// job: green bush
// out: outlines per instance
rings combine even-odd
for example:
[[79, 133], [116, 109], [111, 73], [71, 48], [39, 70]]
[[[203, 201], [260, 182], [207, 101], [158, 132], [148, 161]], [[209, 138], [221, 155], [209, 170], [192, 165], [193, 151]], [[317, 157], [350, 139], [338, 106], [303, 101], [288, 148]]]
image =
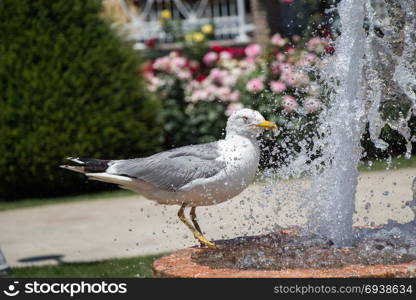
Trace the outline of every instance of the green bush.
[[101, 2], [92, 0], [38, 0], [2, 0], [0, 4], [0, 154], [0, 199], [9, 199], [27, 197], [50, 196], [99, 187], [103, 185], [86, 184], [85, 178], [58, 168], [66, 156], [78, 156], [104, 158], [123, 158], [147, 155], [160, 150], [160, 129], [156, 120], [158, 104], [148, 98], [142, 81], [138, 74], [140, 59], [130, 45], [120, 39], [100, 17]]

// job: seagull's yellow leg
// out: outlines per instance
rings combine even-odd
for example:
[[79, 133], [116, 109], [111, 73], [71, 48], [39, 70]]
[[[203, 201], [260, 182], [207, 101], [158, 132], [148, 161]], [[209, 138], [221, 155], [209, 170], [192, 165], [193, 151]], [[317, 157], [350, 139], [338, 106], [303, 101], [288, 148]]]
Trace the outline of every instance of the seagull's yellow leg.
[[184, 210], [186, 206], [186, 204], [182, 204], [182, 205], [179, 211], [178, 212], [178, 216], [181, 221], [191, 230], [194, 236], [201, 244], [206, 246], [209, 248], [217, 248], [217, 246], [204, 237], [198, 230], [193, 227], [185, 217], [184, 212]]
[[191, 220], [195, 228], [198, 232], [202, 234], [202, 231], [198, 223], [197, 224], [196, 215], [196, 208], [194, 205], [192, 208], [191, 206], [190, 214]]

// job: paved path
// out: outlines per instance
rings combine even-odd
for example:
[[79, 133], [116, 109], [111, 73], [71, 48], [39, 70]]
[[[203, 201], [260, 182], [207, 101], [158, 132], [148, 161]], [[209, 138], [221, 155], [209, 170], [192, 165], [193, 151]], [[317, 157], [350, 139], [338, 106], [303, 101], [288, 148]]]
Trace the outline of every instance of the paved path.
[[[139, 196], [83, 201], [0, 212], [0, 245], [11, 266], [38, 263], [56, 263], [58, 257], [64, 261], [88, 261], [118, 257], [123, 257], [166, 252], [196, 244], [194, 239], [184, 225], [179, 223], [176, 215], [178, 207], [158, 205]], [[219, 239], [233, 237], [246, 234], [256, 234], [271, 231], [275, 225], [286, 226], [305, 223], [305, 219], [298, 201], [294, 201], [309, 184], [304, 180], [293, 180], [273, 185], [254, 184], [242, 194], [231, 200], [215, 206], [198, 208], [197, 212], [201, 226], [210, 239]], [[357, 225], [373, 222], [377, 224], [385, 223], [389, 218], [403, 222], [411, 221], [414, 213], [407, 207], [403, 207], [404, 203], [412, 199], [411, 184], [416, 175], [416, 169], [402, 169], [394, 171], [363, 173], [360, 177], [357, 197], [355, 223]], [[36, 262], [32, 262], [35, 256], [44, 257]]]

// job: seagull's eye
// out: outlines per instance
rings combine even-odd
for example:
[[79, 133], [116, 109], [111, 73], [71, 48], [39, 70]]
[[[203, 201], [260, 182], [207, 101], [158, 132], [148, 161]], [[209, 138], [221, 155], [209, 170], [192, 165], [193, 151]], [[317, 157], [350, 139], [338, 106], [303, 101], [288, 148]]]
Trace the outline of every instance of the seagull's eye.
[[248, 121], [249, 118], [246, 116], [242, 116], [242, 118], [244, 121]]

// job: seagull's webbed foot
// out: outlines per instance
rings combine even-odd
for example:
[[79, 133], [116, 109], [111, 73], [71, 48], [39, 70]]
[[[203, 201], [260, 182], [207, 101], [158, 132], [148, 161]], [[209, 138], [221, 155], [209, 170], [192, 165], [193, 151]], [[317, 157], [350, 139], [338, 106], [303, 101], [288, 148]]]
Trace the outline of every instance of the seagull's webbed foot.
[[196, 215], [195, 211], [196, 207], [192, 207], [190, 213], [192, 221], [194, 225], [193, 227], [185, 217], [184, 212], [185, 207], [186, 209], [186, 205], [184, 202], [178, 212], [178, 216], [181, 221], [191, 230], [194, 236], [200, 243], [202, 245], [212, 249], [219, 248], [216, 244], [210, 241], [204, 237], [198, 223], [197, 223], [196, 219]]

